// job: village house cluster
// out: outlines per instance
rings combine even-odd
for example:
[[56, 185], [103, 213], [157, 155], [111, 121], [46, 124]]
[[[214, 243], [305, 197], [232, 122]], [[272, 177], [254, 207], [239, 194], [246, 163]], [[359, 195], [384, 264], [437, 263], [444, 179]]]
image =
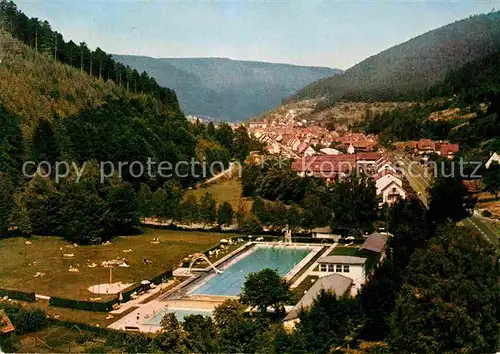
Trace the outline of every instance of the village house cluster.
[[429, 155], [434, 154], [451, 159], [453, 158], [455, 153], [459, 151], [459, 144], [452, 144], [446, 141], [434, 141], [430, 139], [421, 139], [417, 141], [411, 141], [407, 142], [406, 147], [410, 148], [412, 152], [416, 155], [428, 156]]
[[386, 153], [370, 152], [362, 152], [354, 154], [324, 155], [312, 156], [306, 156], [294, 160], [291, 167], [300, 177], [311, 176], [322, 179], [327, 183], [335, 183], [355, 172], [363, 172], [372, 176], [375, 182], [378, 196], [380, 196], [380, 204], [392, 204], [399, 198], [405, 199], [408, 193], [408, 187], [404, 185], [405, 178], [399, 169], [395, 164], [392, 156]]
[[273, 121], [272, 123], [262, 122], [249, 122], [249, 133], [262, 142], [266, 144], [267, 150], [270, 154], [280, 155], [292, 158], [304, 156], [323, 155], [338, 155], [344, 152], [352, 153], [357, 152], [373, 152], [378, 141], [376, 136], [359, 133], [349, 133], [341, 134], [335, 131], [330, 131], [323, 127], [315, 125], [306, 126], [302, 123], [298, 123], [293, 121], [285, 123], [277, 123]]

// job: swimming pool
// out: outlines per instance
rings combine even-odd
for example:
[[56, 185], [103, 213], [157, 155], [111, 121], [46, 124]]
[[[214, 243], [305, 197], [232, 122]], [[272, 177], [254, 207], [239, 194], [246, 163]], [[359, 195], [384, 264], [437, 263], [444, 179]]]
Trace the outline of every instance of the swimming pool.
[[314, 248], [302, 247], [298, 248], [294, 247], [274, 246], [257, 245], [252, 249], [241, 259], [226, 268], [222, 274], [217, 274], [211, 278], [204, 284], [190, 293], [190, 295], [209, 295], [238, 296], [241, 292], [242, 287], [246, 277], [249, 273], [259, 271], [266, 268], [276, 269], [281, 276], [284, 276], [309, 254]]
[[161, 311], [157, 313], [142, 323], [144, 325], [150, 325], [159, 326], [161, 321], [165, 314], [170, 313], [174, 313], [179, 321], [183, 321], [186, 316], [193, 315], [200, 315], [212, 317], [212, 310], [197, 309], [193, 309], [179, 308], [180, 309], [173, 308], [169, 308]]

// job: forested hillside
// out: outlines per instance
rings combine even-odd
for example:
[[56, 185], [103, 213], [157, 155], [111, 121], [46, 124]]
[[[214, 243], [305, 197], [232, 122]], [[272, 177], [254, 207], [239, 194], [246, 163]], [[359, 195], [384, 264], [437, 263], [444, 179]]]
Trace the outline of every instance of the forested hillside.
[[[415, 140], [422, 138], [429, 138], [437, 140], [447, 139], [460, 144], [462, 151], [471, 150], [477, 158], [485, 159], [493, 151], [497, 151], [500, 147], [500, 123], [499, 119], [500, 107], [500, 51], [492, 53], [474, 60], [455, 70], [448, 72], [443, 81], [424, 92], [423, 100], [412, 107], [383, 112], [365, 117], [364, 121], [359, 122], [359, 127], [369, 133], [378, 134], [381, 142]], [[438, 119], [448, 114], [447, 119]]]
[[424, 97], [428, 100], [456, 95], [455, 101], [459, 104], [466, 104], [479, 103], [485, 101], [492, 93], [500, 91], [500, 50], [481, 57], [467, 63], [458, 69], [448, 72], [444, 80], [440, 83], [430, 88]]
[[421, 96], [422, 91], [438, 83], [444, 79], [449, 71], [458, 69], [469, 61], [485, 56], [500, 49], [500, 11], [474, 16], [445, 26], [421, 35], [406, 42], [388, 49], [364, 60], [346, 71], [342, 74], [323, 79], [307, 86], [295, 94], [291, 99], [297, 100], [324, 96], [328, 98], [328, 102], [337, 101], [341, 99], [356, 100], [410, 100]]
[[162, 85], [173, 88], [177, 94], [182, 108], [186, 114], [205, 115], [224, 120], [234, 121], [245, 120], [253, 116], [261, 114], [279, 105], [282, 99], [290, 95], [305, 85], [318, 79], [340, 73], [340, 70], [320, 67], [310, 67], [282, 64], [233, 60], [222, 58], [164, 58], [158, 59], [142, 56], [114, 55], [115, 59], [140, 71], [145, 71], [156, 79]]
[[112, 83], [94, 79], [84, 72], [79, 71], [57, 61], [45, 54], [39, 53], [18, 41], [14, 39], [6, 32], [0, 30], [0, 39], [2, 47], [2, 61], [0, 65], [0, 99], [6, 110], [23, 118], [23, 127], [32, 127], [38, 118], [45, 117], [50, 119], [55, 115], [62, 117], [67, 117], [78, 113], [84, 110], [101, 105], [107, 97], [116, 97], [125, 94], [125, 90]]
[[155, 98], [172, 112], [180, 111], [174, 90], [162, 87], [145, 73], [140, 73], [113, 60], [111, 56], [99, 48], [90, 51], [85, 42], [77, 44], [70, 40], [66, 42], [61, 34], [53, 30], [48, 22], [33, 18], [28, 18], [12, 1], [0, 0], [0, 79], [0, 99], [8, 110], [24, 118], [24, 124], [29, 125], [33, 119], [55, 115], [67, 116], [101, 105], [106, 97], [118, 97], [125, 94], [148, 94]]
[[[155, 201], [154, 214], [162, 219], [179, 217], [183, 189], [205, 179], [227, 166], [232, 158], [244, 159], [250, 151], [257, 148], [243, 126], [234, 132], [227, 123], [218, 126], [189, 123], [180, 109], [174, 91], [160, 86], [145, 74], [140, 81], [132, 79], [136, 72], [108, 58], [120, 71], [105, 71], [103, 65], [96, 76], [96, 62], [84, 56], [79, 63], [90, 66], [76, 67], [59, 56], [64, 47], [60, 34], [48, 32], [57, 37], [57, 47], [42, 50], [44, 41], [38, 37], [40, 26], [50, 29], [50, 24], [28, 19], [11, 3], [1, 1], [2, 13], [0, 79], [0, 238], [9, 235], [12, 230], [28, 235], [60, 235], [74, 242], [87, 243], [98, 243], [115, 235], [132, 232], [139, 223], [139, 212], [136, 193], [141, 186], [149, 190]], [[193, 168], [188, 164], [182, 169], [173, 169], [180, 162], [220, 162], [216, 169], [202, 173], [200, 163]], [[7, 29], [17, 37], [34, 34], [35, 45], [31, 47], [14, 38]], [[167, 162], [171, 167], [169, 171], [160, 174], [159, 162]], [[15, 15], [4, 17], [7, 10]], [[26, 24], [32, 24], [31, 31], [27, 31]], [[129, 81], [119, 81], [127, 75]], [[126, 167], [118, 171], [120, 164]]]

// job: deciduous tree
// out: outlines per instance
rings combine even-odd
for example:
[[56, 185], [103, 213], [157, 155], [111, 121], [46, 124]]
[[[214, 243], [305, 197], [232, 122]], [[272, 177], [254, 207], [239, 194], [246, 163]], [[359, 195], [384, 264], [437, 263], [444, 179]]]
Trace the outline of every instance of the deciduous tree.
[[248, 274], [244, 283], [240, 299], [243, 304], [247, 304], [258, 308], [262, 313], [266, 313], [268, 307], [273, 307], [277, 312], [279, 311], [283, 312], [283, 307], [285, 302], [291, 299], [291, 293], [288, 284], [284, 281], [276, 270], [268, 269], [263, 269], [262, 271]]
[[216, 202], [213, 197], [211, 193], [207, 192], [206, 192], [200, 201], [200, 205], [199, 209], [200, 215], [200, 219], [204, 222], [209, 224], [213, 224], [216, 220], [217, 216], [216, 211]]

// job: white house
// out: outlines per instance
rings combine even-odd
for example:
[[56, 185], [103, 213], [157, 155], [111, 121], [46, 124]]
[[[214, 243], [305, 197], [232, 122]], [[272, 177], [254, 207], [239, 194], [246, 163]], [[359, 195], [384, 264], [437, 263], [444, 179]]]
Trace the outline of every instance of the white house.
[[406, 192], [403, 187], [396, 182], [397, 181], [393, 181], [389, 183], [386, 186], [381, 189], [380, 193], [376, 193], [381, 196], [382, 196], [382, 199], [381, 204], [388, 203], [386, 204], [391, 204], [395, 202], [399, 198], [405, 199], [406, 197]]
[[490, 157], [488, 161], [487, 161], [485, 165], [487, 169], [488, 168], [489, 168], [492, 163], [495, 162], [496, 162], [500, 164], [500, 154], [494, 152]]
[[310, 146], [303, 152], [304, 156], [312, 156], [316, 154], [316, 151]]
[[301, 145], [301, 141], [298, 139], [296, 138], [292, 140], [289, 146], [290, 146], [293, 151], [297, 151], [300, 145]]
[[334, 273], [338, 273], [353, 280], [353, 291], [357, 292], [365, 282], [366, 278], [365, 264], [366, 258], [351, 256], [335, 255], [331, 255], [320, 258], [317, 262], [318, 266], [308, 274], [322, 277]]
[[355, 149], [353, 145], [352, 146], [352, 142], [347, 149], [347, 153], [349, 154], [353, 154], [355, 153]]
[[386, 171], [391, 171], [395, 173], [397, 173], [397, 171], [396, 169], [391, 163], [384, 159], [381, 160], [383, 161], [377, 161], [376, 166], [376, 172], [378, 173]]
[[396, 182], [398, 185], [403, 186], [402, 177], [392, 172], [388, 171], [388, 172], [384, 171], [375, 175], [374, 178], [377, 191], [377, 195], [380, 195], [383, 189], [388, 185], [393, 182]]
[[287, 330], [292, 330], [299, 321], [299, 315], [302, 310], [306, 310], [311, 306], [321, 290], [332, 292], [338, 297], [341, 297], [346, 294], [349, 294], [353, 283], [352, 279], [340, 274], [331, 274], [317, 279], [311, 287], [287, 315], [284, 320], [284, 325]]

